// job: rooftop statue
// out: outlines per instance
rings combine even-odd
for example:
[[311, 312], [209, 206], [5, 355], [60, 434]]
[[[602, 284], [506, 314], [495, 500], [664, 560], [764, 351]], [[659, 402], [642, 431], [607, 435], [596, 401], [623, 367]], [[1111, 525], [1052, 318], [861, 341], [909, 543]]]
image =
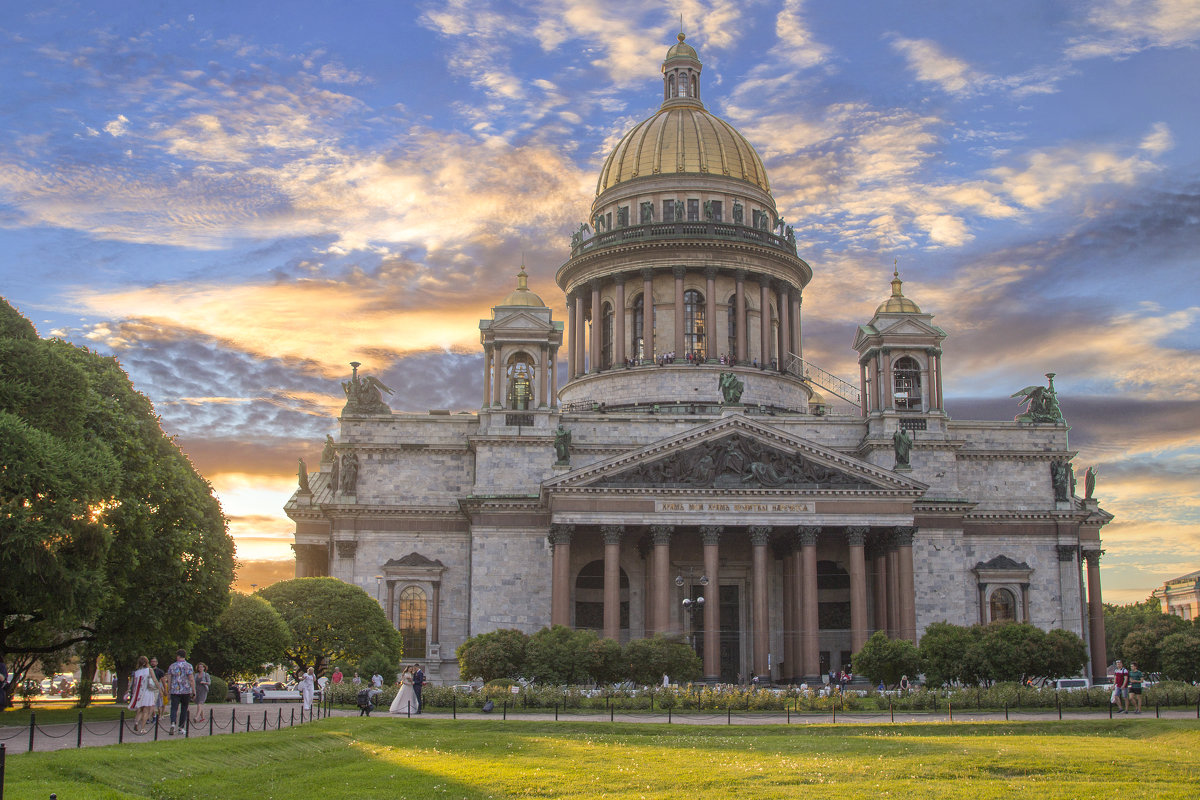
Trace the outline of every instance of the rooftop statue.
[[1089, 466], [1085, 473], [1084, 479], [1085, 489], [1085, 499], [1089, 500], [1093, 498], [1096, 480], [1096, 470], [1094, 466]]
[[299, 489], [301, 493], [311, 493], [308, 474], [306, 465], [304, 459], [299, 459], [298, 471]]
[[563, 426], [560, 422], [555, 431], [554, 447], [557, 460], [555, 464], [561, 466], [569, 464], [569, 449], [572, 439], [572, 433]]
[[735, 405], [739, 403], [744, 390], [744, 383], [732, 372], [723, 372], [719, 378], [719, 386], [722, 396], [722, 402], [726, 405]]
[[327, 434], [321, 457], [321, 462], [330, 462], [334, 460], [336, 456], [335, 443], [331, 435]]
[[1016, 416], [1014, 421], [1023, 422], [1048, 423], [1060, 423], [1064, 421], [1057, 399], [1057, 395], [1053, 383], [1054, 373], [1046, 373], [1049, 383], [1049, 387], [1035, 386], [1030, 386], [1013, 393], [1010, 397], [1020, 397], [1019, 402], [1027, 403], [1025, 413]]
[[342, 414], [390, 414], [392, 409], [383, 401], [381, 391], [392, 395], [392, 390], [373, 376], [359, 378], [358, 373], [359, 362], [351, 362], [353, 373], [350, 380], [341, 384], [348, 398]]
[[893, 442], [896, 461], [895, 469], [906, 469], [910, 468], [910, 457], [913, 441], [913, 437], [906, 431], [902, 429], [898, 429], [893, 435]]

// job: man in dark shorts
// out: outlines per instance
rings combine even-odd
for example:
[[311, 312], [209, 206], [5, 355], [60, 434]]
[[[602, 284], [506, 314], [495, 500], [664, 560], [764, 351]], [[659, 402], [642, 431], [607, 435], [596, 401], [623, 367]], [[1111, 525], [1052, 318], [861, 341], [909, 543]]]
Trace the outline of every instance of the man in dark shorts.
[[1142, 713], [1143, 673], [1135, 662], [1131, 662], [1129, 673], [1129, 685], [1130, 699], [1135, 707], [1134, 713], [1138, 714]]

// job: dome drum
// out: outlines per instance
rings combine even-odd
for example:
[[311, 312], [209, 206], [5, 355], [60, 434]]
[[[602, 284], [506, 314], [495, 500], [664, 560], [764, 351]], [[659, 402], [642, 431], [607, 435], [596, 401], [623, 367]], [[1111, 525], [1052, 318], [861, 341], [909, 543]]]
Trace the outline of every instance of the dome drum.
[[[720, 414], [722, 406], [719, 379], [722, 372], [734, 372], [746, 386], [739, 403], [744, 407], [774, 413], [810, 413], [809, 403], [810, 387], [800, 379], [789, 374], [747, 367], [731, 367], [719, 364], [692, 365], [676, 363], [622, 368], [580, 378], [566, 385], [559, 394], [563, 409], [580, 411], [607, 410], [664, 415], [707, 413]], [[661, 400], [647, 397], [646, 387], [650, 383], [664, 387]]]

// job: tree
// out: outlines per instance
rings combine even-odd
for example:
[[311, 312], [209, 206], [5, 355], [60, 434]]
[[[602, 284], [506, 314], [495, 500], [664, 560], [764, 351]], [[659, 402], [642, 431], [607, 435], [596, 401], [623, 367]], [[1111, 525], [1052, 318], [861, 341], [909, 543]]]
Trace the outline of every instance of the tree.
[[586, 682], [594, 675], [595, 665], [590, 647], [597, 641], [596, 634], [586, 630], [575, 631], [562, 625], [555, 625], [541, 630], [531, 636], [526, 645], [525, 656], [526, 676], [540, 682], [554, 684], [578, 685]]
[[977, 668], [967, 669], [964, 660], [978, 637], [968, 628], [953, 625], [947, 622], [938, 622], [928, 626], [920, 642], [919, 649], [922, 670], [926, 677], [926, 685], [937, 686], [957, 680], [962, 680], [965, 672], [978, 672]]
[[468, 680], [479, 678], [486, 682], [500, 678], [518, 678], [524, 676], [525, 669], [526, 649], [529, 637], [518, 629], [502, 629], [471, 637], [461, 644], [456, 651], [461, 676]]
[[1136, 662], [1144, 672], [1161, 672], [1160, 646], [1163, 640], [1170, 635], [1186, 630], [1190, 625], [1178, 616], [1159, 613], [1153, 616], [1148, 615], [1126, 635], [1121, 646], [1121, 655], [1127, 662]]
[[680, 639], [658, 634], [652, 637], [630, 641], [625, 649], [625, 658], [629, 666], [629, 678], [637, 683], [651, 685], [659, 683], [664, 675], [677, 682], [693, 681], [701, 677], [703, 668], [701, 660], [690, 645]]
[[866, 676], [872, 684], [883, 683], [888, 686], [896, 686], [904, 675], [915, 676], [920, 670], [920, 654], [916, 645], [906, 639], [889, 639], [884, 631], [878, 631], [868, 639], [861, 651], [853, 655], [852, 663], [855, 672]]
[[627, 671], [621, 645], [617, 641], [606, 638], [598, 638], [590, 644], [589, 648], [594, 666], [593, 677], [597, 683], [609, 684], [621, 681], [625, 676]]
[[1153, 597], [1141, 602], [1124, 605], [1104, 604], [1104, 613], [1107, 663], [1111, 665], [1115, 660], [1123, 657], [1123, 646], [1125, 638], [1136, 628], [1147, 622], [1162, 616], [1161, 601]]
[[402, 640], [377, 602], [361, 588], [328, 576], [287, 580], [259, 590], [257, 594], [270, 603], [282, 616], [292, 635], [292, 643], [284, 652], [301, 671], [314, 666], [320, 674], [330, 662], [339, 659], [358, 660], [377, 653], [387, 657], [391, 663], [397, 663], [402, 655]]
[[1054, 629], [1046, 633], [1044, 645], [1044, 669], [1040, 674], [1049, 679], [1076, 675], [1081, 672], [1087, 663], [1088, 655], [1086, 644], [1078, 634], [1062, 629]]
[[10, 654], [19, 673], [33, 661], [82, 645], [84, 675], [91, 675], [101, 652], [110, 655], [118, 672], [120, 693], [137, 654], [170, 651], [193, 642], [202, 627], [224, 609], [233, 575], [233, 543], [212, 490], [163, 431], [148, 399], [136, 391], [116, 361], [58, 340], [44, 340], [6, 303], [0, 300], [0, 449], [5, 456], [0, 468], [0, 530], [4, 542], [0, 556], [0, 649]]
[[1163, 674], [1170, 679], [1187, 682], [1200, 681], [1200, 631], [1188, 630], [1169, 635], [1160, 642], [1161, 665]]
[[996, 622], [983, 627], [982, 635], [977, 645], [982, 655], [980, 661], [983, 667], [972, 683], [1009, 682], [1024, 682], [1036, 676], [1045, 675], [1046, 633], [1030, 623]]
[[282, 662], [291, 643], [291, 633], [283, 618], [270, 603], [260, 596], [236, 593], [231, 596], [230, 604], [220, 615], [213, 626], [202, 633], [191, 653], [192, 662], [203, 661], [208, 665], [210, 672], [230, 680], [247, 680], [261, 675], [264, 665]]

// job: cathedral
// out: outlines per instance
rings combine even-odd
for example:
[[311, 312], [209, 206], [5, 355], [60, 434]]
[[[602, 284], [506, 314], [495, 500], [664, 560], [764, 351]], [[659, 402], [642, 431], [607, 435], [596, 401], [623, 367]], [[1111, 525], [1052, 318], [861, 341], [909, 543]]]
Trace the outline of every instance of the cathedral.
[[776, 207], [761, 157], [739, 131], [704, 108], [699, 55], [681, 33], [662, 63], [662, 105], [621, 139], [601, 167], [590, 219], [579, 226], [555, 281], [566, 298], [567, 320], [556, 320], [521, 268], [515, 287], [479, 324], [483, 361], [478, 412], [397, 413], [388, 408], [388, 388], [353, 362], [337, 439], [328, 436], [318, 472], [301, 466], [300, 486], [284, 508], [295, 524], [296, 576], [332, 576], [361, 587], [378, 600], [405, 641], [405, 660], [422, 661], [434, 683], [459, 681], [455, 650], [466, 638], [505, 627], [531, 632], [556, 623], [623, 642], [660, 633], [684, 636], [702, 658], [705, 680], [727, 682], [753, 674], [778, 683], [806, 680], [850, 665], [851, 657], [876, 630], [916, 642], [932, 622], [968, 625], [1009, 619], [1073, 631], [1089, 643], [1090, 675], [1105, 676], [1099, 531], [1111, 518], [1094, 500], [1091, 471], [1077, 491], [1067, 433], [1052, 381], [1019, 391], [1027, 410], [1013, 421], [952, 421], [943, 408], [943, 344], [948, 336], [894, 278], [873, 316], [848, 335], [859, 358], [857, 382], [830, 375], [804, 358], [803, 297], [813, 272]]

